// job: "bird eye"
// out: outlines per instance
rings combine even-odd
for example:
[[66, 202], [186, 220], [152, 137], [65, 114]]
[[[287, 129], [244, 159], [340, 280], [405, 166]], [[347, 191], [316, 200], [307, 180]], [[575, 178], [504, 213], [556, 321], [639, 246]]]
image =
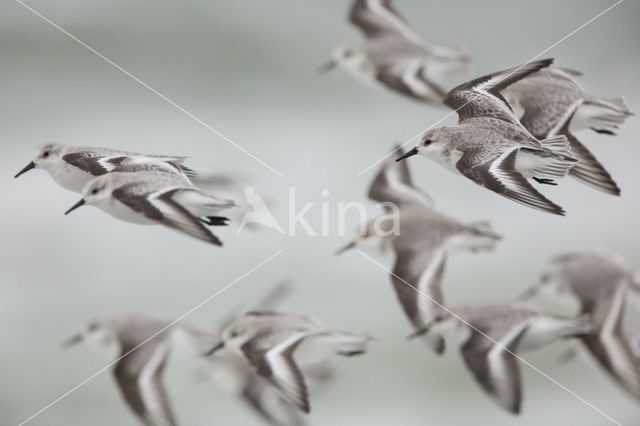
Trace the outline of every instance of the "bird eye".
[[423, 142], [424, 146], [427, 146], [431, 144], [433, 142], [429, 139], [425, 139], [427, 140], [423, 140], [425, 141]]
[[98, 328], [96, 323], [90, 323], [87, 328], [88, 328], [88, 331], [94, 331]]
[[354, 53], [350, 50], [346, 50], [343, 52], [343, 56], [346, 58], [348, 58], [352, 56], [353, 54]]
[[98, 193], [98, 189], [96, 188], [94, 188], [91, 192], [91, 194], [96, 194]]
[[49, 151], [45, 151], [43, 154], [43, 157], [46, 158], [48, 157], [50, 153]]

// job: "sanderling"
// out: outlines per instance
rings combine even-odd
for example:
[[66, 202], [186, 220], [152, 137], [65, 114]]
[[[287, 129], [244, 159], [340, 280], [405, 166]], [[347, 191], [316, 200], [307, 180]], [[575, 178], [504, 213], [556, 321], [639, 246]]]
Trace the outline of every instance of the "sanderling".
[[[440, 312], [444, 301], [442, 293], [442, 282], [446, 263], [449, 255], [464, 252], [492, 251], [502, 237], [494, 232], [488, 222], [483, 221], [467, 224], [462, 223], [439, 212], [433, 208], [431, 199], [413, 185], [407, 163], [395, 163], [389, 156], [369, 187], [369, 197], [373, 200], [382, 203], [394, 203], [399, 209], [397, 229], [395, 233], [377, 234], [369, 224], [365, 232], [357, 236], [354, 241], [342, 250], [353, 247], [368, 249], [372, 242], [379, 247], [391, 246], [395, 254], [395, 264], [391, 275], [391, 279], [399, 300], [409, 320], [416, 329], [421, 328]], [[435, 334], [427, 334], [423, 336], [427, 343], [437, 353], [444, 351], [444, 340]], [[400, 147], [395, 149], [401, 154]]]
[[227, 218], [215, 215], [218, 211], [236, 206], [233, 201], [216, 198], [193, 186], [190, 181], [176, 174], [153, 171], [139, 171], [135, 172], [109, 173], [95, 178], [86, 184], [82, 192], [83, 198], [68, 210], [65, 215], [83, 205], [94, 205], [110, 215], [124, 221], [140, 224], [160, 224], [221, 247], [221, 241], [204, 225], [225, 225]]
[[131, 411], [143, 425], [156, 426], [175, 426], [176, 422], [163, 381], [163, 373], [170, 354], [183, 353], [198, 356], [215, 341], [216, 336], [203, 333], [181, 324], [169, 326], [170, 322], [151, 318], [137, 314], [108, 315], [91, 321], [81, 331], [63, 344], [68, 347], [85, 340], [116, 348], [119, 357], [113, 369], [113, 374], [122, 396]]
[[331, 60], [320, 71], [327, 71], [337, 66], [346, 71], [359, 81], [368, 85], [381, 85], [406, 96], [421, 101], [442, 104], [442, 100], [446, 93], [435, 81], [452, 74], [469, 70], [470, 60], [466, 47], [458, 46], [447, 47], [431, 45], [422, 40], [409, 26], [406, 21], [393, 7], [390, 0], [355, 0], [351, 8], [350, 19], [364, 34], [366, 41], [342, 45], [334, 49]]
[[449, 312], [443, 312], [430, 323], [412, 336], [434, 333], [453, 340], [459, 345], [463, 359], [476, 380], [487, 393], [509, 412], [516, 414], [520, 413], [522, 396], [520, 370], [515, 354], [538, 349], [562, 339], [583, 336], [591, 331], [591, 321], [587, 316], [576, 319], [544, 314], [514, 305], [498, 305], [494, 306], [473, 306], [451, 307]]
[[419, 138], [417, 146], [396, 160], [419, 154], [429, 157], [449, 170], [466, 177], [477, 184], [519, 203], [551, 213], [563, 215], [564, 210], [546, 198], [529, 183], [527, 177], [544, 184], [555, 184], [554, 179], [566, 176], [577, 161], [572, 155], [567, 139], [562, 135], [539, 141], [524, 128], [500, 92], [515, 82], [551, 64], [551, 59], [528, 63], [521, 66], [487, 75], [463, 84], [450, 91], [444, 102], [459, 114], [459, 125], [455, 127], [442, 127], [425, 131]]
[[48, 172], [55, 182], [67, 190], [80, 193], [86, 183], [94, 178], [108, 173], [119, 167], [132, 171], [138, 166], [148, 163], [164, 163], [167, 171], [174, 171], [190, 178], [197, 177], [197, 172], [183, 165], [186, 157], [151, 155], [116, 150], [104, 148], [71, 146], [57, 143], [47, 143], [38, 147], [34, 153], [31, 161], [28, 165], [15, 175], [16, 178], [31, 169], [40, 168]]
[[[298, 409], [286, 399], [279, 394], [268, 379], [258, 374], [251, 364], [246, 360], [245, 356], [227, 348], [216, 352], [207, 359], [211, 362], [210, 373], [222, 387], [237, 395], [241, 400], [267, 423], [274, 426], [301, 426], [303, 422]], [[248, 309], [254, 310], [261, 309], [272, 309], [281, 303], [284, 297], [288, 295], [290, 288], [285, 282], [269, 290], [267, 294], [251, 303], [244, 309], [237, 309], [231, 312], [223, 318], [221, 330], [246, 313]], [[314, 386], [326, 384], [333, 376], [331, 365], [327, 361], [302, 368], [303, 374], [310, 379], [310, 385]]]
[[325, 360], [335, 354], [346, 356], [362, 354], [373, 339], [368, 335], [337, 330], [309, 316], [265, 311], [254, 311], [246, 314], [241, 318], [231, 323], [223, 330], [221, 342], [212, 348], [208, 354], [212, 354], [225, 347], [230, 347], [248, 361], [259, 375], [267, 379], [282, 396], [306, 413], [310, 411], [307, 387], [302, 367], [316, 364]]
[[546, 139], [558, 135], [563, 135], [567, 137], [573, 155], [579, 162], [568, 172], [578, 180], [599, 190], [615, 195], [620, 195], [620, 190], [610, 174], [595, 157], [576, 137], [572, 132], [585, 128], [590, 128], [600, 133], [615, 134], [613, 131], [623, 124], [631, 114], [622, 97], [612, 98], [596, 97], [585, 92], [571, 74], [575, 75], [576, 71], [569, 71], [556, 68], [548, 68], [539, 71], [515, 83], [506, 89], [503, 94], [513, 107], [523, 126], [539, 139]]
[[553, 295], [556, 298], [571, 300], [578, 305], [580, 312], [591, 316], [594, 327], [593, 332], [581, 339], [585, 347], [612, 379], [636, 398], [640, 399], [640, 361], [636, 355], [635, 345], [625, 329], [625, 311], [627, 300], [637, 303], [637, 298], [640, 293], [640, 286], [637, 279], [620, 257], [610, 253], [584, 252], [567, 254], [556, 257], [541, 277], [539, 282], [524, 294], [528, 299], [538, 293]]

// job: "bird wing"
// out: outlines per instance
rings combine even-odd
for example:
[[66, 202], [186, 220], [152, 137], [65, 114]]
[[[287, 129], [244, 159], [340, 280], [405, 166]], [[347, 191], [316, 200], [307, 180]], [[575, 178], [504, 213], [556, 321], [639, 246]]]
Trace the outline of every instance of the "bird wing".
[[440, 103], [446, 94], [442, 88], [426, 76], [424, 70], [424, 64], [422, 60], [415, 58], [409, 61], [397, 62], [381, 66], [376, 69], [375, 78], [382, 84], [415, 100]]
[[580, 104], [576, 103], [572, 109], [568, 110], [563, 118], [545, 137], [545, 139], [558, 135], [564, 135], [567, 139], [572, 155], [577, 161], [573, 168], [569, 172], [569, 174], [584, 183], [604, 192], [614, 195], [620, 195], [620, 189], [610, 174], [591, 152], [588, 148], [581, 143], [570, 130], [570, 124]]
[[539, 70], [549, 66], [554, 61], [550, 59], [532, 62], [516, 67], [486, 75], [462, 84], [451, 90], [444, 99], [444, 103], [458, 113], [460, 123], [472, 118], [481, 117], [490, 117], [500, 119], [519, 126], [523, 128], [509, 103], [500, 92], [510, 85]]
[[408, 162], [395, 162], [396, 154], [400, 155], [403, 154], [403, 149], [397, 145], [394, 149], [394, 154], [388, 156], [375, 177], [369, 187], [368, 197], [372, 200], [381, 203], [390, 202], [399, 205], [403, 203], [418, 203], [428, 207], [432, 206], [433, 202], [430, 196], [417, 188], [414, 184], [409, 169]]
[[173, 198], [178, 194], [184, 194], [188, 192], [199, 192], [195, 189], [180, 187], [168, 187], [151, 193], [140, 190], [145, 184], [134, 182], [116, 189], [112, 193], [113, 197], [133, 210], [156, 222], [175, 230], [182, 232], [209, 243], [220, 246], [222, 242], [203, 224], [201, 220], [193, 215], [182, 205]]
[[536, 209], [559, 215], [564, 215], [564, 209], [548, 199], [534, 188], [516, 168], [516, 162], [519, 151], [525, 148], [515, 147], [505, 151], [495, 158], [487, 160], [484, 156], [485, 152], [481, 149], [469, 150], [460, 158], [456, 165], [457, 169], [466, 177], [478, 184], [516, 202], [523, 204]]
[[64, 161], [71, 165], [76, 167], [93, 176], [99, 176], [110, 172], [127, 160], [127, 156], [119, 154], [110, 155], [106, 155], [102, 153], [87, 151], [78, 152], [67, 154], [62, 157]]
[[245, 382], [241, 393], [243, 401], [268, 423], [274, 426], [302, 426], [303, 423], [295, 406], [291, 404], [280, 396], [261, 376], [256, 376], [255, 372], [253, 377]]
[[462, 347], [461, 351], [464, 361], [476, 380], [486, 392], [490, 394], [498, 403], [510, 412], [515, 414], [519, 413], [522, 395], [520, 371], [515, 354], [518, 348], [519, 343], [527, 330], [529, 322], [525, 321], [519, 323], [500, 339], [497, 345], [487, 337], [476, 330], [471, 330], [471, 335], [467, 341]]
[[[269, 332], [259, 334], [242, 345], [241, 349], [248, 360], [256, 369], [258, 374], [268, 379], [286, 399], [306, 413], [310, 412], [307, 387], [303, 376], [293, 357], [294, 352], [303, 340], [310, 335], [306, 332], [286, 333], [281, 337]], [[274, 338], [278, 341], [275, 345], [271, 345]]]
[[[421, 329], [440, 312], [444, 303], [441, 286], [446, 264], [446, 254], [442, 247], [438, 247], [431, 250], [396, 249], [396, 259], [391, 279], [398, 298], [408, 318], [413, 325], [415, 329]], [[439, 354], [445, 350], [445, 343], [443, 337], [430, 332], [423, 335], [426, 341], [435, 352]]]
[[349, 18], [351, 23], [358, 27], [362, 31], [366, 37], [370, 38], [383, 36], [386, 34], [399, 35], [415, 42], [422, 42], [421, 38], [412, 30], [406, 20], [394, 7], [391, 0], [355, 0], [352, 5]]
[[162, 375], [169, 352], [167, 346], [162, 344], [156, 345], [149, 343], [143, 347], [139, 347], [134, 350], [134, 346], [123, 345], [121, 357], [114, 368], [113, 373], [124, 400], [137, 417], [146, 425], [161, 426], [175, 426], [176, 422], [169, 403], [166, 391], [162, 382]]
[[640, 362], [637, 357], [624, 330], [625, 305], [627, 289], [626, 283], [618, 285], [606, 316], [594, 334], [583, 338], [584, 343], [592, 355], [609, 375], [613, 379], [636, 398], [640, 399]]

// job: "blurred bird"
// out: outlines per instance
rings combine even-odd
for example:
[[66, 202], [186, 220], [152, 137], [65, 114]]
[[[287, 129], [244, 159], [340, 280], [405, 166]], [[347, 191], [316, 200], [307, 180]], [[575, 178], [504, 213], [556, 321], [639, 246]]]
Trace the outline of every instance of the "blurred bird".
[[119, 167], [128, 166], [128, 171], [135, 171], [136, 166], [152, 163], [164, 163], [164, 170], [181, 174], [191, 179], [197, 177], [198, 173], [183, 165], [186, 157], [151, 155], [103, 148], [70, 146], [57, 143], [47, 143], [38, 147], [33, 155], [32, 161], [15, 176], [16, 178], [32, 169], [43, 169], [62, 187], [71, 191], [80, 193], [85, 185], [94, 178], [111, 172]]
[[[235, 394], [266, 423], [273, 426], [300, 426], [304, 424], [303, 420], [298, 409], [278, 393], [269, 380], [259, 375], [245, 357], [233, 350], [227, 348], [222, 350], [215, 351], [213, 355], [207, 358], [211, 363], [210, 373], [222, 387]], [[222, 329], [241, 317], [246, 313], [247, 309], [271, 309], [280, 304], [289, 293], [291, 287], [286, 283], [281, 283], [272, 289], [265, 295], [254, 301], [245, 309], [236, 309], [225, 318]], [[327, 361], [304, 367], [303, 372], [307, 378], [311, 379], [311, 385], [317, 386], [327, 384], [333, 377], [333, 368]]]
[[559, 135], [543, 140], [538, 140], [523, 127], [501, 92], [512, 84], [551, 64], [551, 59], [533, 62], [478, 78], [454, 88], [446, 97], [444, 103], [459, 114], [459, 125], [455, 127], [442, 127], [425, 131], [420, 137], [416, 147], [397, 159], [398, 161], [416, 154], [427, 156], [447, 169], [516, 202], [550, 213], [564, 215], [564, 210], [545, 197], [526, 180], [532, 178], [539, 183], [555, 185], [554, 179], [565, 177], [577, 162], [564, 135]]
[[368, 345], [373, 339], [368, 335], [337, 330], [309, 316], [281, 313], [270, 311], [253, 311], [226, 326], [222, 333], [222, 341], [210, 350], [208, 354], [213, 354], [227, 346], [245, 358], [260, 376], [266, 379], [280, 395], [306, 413], [310, 411], [307, 387], [303, 368], [326, 360], [334, 354], [349, 356], [365, 353]]
[[380, 85], [418, 101], [438, 104], [442, 104], [442, 100], [446, 93], [439, 85], [437, 81], [456, 73], [469, 71], [470, 58], [466, 48], [462, 46], [452, 46], [448, 47], [431, 45], [420, 38], [409, 26], [406, 21], [393, 7], [391, 0], [355, 0], [350, 11], [350, 21], [362, 31], [365, 37], [365, 41], [341, 45], [334, 49], [331, 60], [321, 68], [322, 73], [338, 67], [349, 73], [356, 79], [366, 85]]
[[215, 215], [221, 210], [236, 206], [233, 201], [216, 198], [193, 186], [190, 181], [176, 174], [153, 171], [131, 172], [111, 173], [97, 177], [86, 184], [82, 192], [83, 198], [68, 210], [65, 215], [84, 205], [94, 205], [110, 215], [124, 221], [140, 224], [159, 224], [192, 236], [211, 244], [221, 246], [222, 242], [204, 225], [226, 225], [227, 218]]
[[550, 294], [557, 298], [563, 298], [576, 302], [582, 315], [589, 315], [594, 325], [593, 332], [581, 338], [583, 345], [609, 376], [624, 389], [637, 399], [640, 399], [640, 359], [636, 354], [635, 343], [625, 330], [626, 304], [631, 302], [633, 306], [639, 306], [640, 285], [631, 270], [619, 256], [609, 253], [576, 252], [557, 256], [542, 275], [540, 281], [523, 294], [523, 298], [529, 299], [537, 294]]
[[588, 316], [575, 319], [540, 313], [514, 305], [497, 305], [495, 306], [471, 306], [451, 307], [447, 312], [443, 312], [430, 323], [410, 337], [433, 333], [448, 339], [453, 339], [459, 345], [463, 359], [477, 382], [498, 404], [511, 413], [519, 414], [521, 409], [522, 395], [522, 386], [517, 354], [538, 349], [563, 339], [583, 336], [591, 332], [591, 322]]
[[[382, 231], [375, 232], [374, 221], [370, 221], [366, 228], [366, 232], [358, 235], [354, 241], [339, 252], [355, 247], [367, 249], [372, 246], [382, 248], [391, 246], [395, 255], [395, 264], [391, 275], [391, 279], [399, 300], [409, 320], [416, 329], [420, 329], [442, 310], [441, 306], [445, 303], [442, 292], [442, 282], [448, 257], [455, 253], [492, 251], [502, 237], [493, 231], [489, 223], [484, 221], [465, 224], [435, 210], [429, 197], [413, 184], [407, 163], [397, 163], [389, 156], [369, 187], [369, 198], [377, 202], [397, 207], [396, 217], [389, 207], [384, 218], [388, 222]], [[444, 339], [434, 334], [424, 334], [425, 340], [436, 353], [442, 353], [444, 349]], [[396, 146], [396, 151], [402, 155], [402, 149]]]
[[598, 133], [611, 134], [632, 115], [622, 97], [612, 98], [597, 97], [586, 93], [573, 77], [577, 72], [554, 68], [548, 68], [539, 71], [509, 86], [503, 93], [505, 97], [513, 107], [522, 124], [532, 135], [541, 140], [563, 135], [567, 138], [574, 158], [579, 162], [570, 170], [569, 174], [584, 183], [604, 192], [614, 195], [620, 195], [620, 190], [610, 174], [595, 157], [576, 137], [572, 132], [587, 128], [591, 128]]
[[88, 322], [81, 332], [67, 340], [64, 344], [67, 348], [83, 341], [87, 341], [114, 348], [119, 354], [112, 371], [121, 394], [128, 407], [138, 419], [142, 426], [175, 426], [176, 422], [163, 381], [163, 375], [169, 356], [184, 354], [198, 356], [216, 340], [217, 336], [203, 333], [183, 324], [172, 324], [168, 321], [155, 319], [137, 314], [122, 314], [101, 317]]

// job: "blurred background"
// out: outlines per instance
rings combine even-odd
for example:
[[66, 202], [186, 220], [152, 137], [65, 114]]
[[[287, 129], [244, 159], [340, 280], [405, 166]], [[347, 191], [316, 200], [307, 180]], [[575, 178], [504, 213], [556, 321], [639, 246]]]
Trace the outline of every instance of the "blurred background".
[[[289, 187], [297, 188], [297, 204], [316, 202], [307, 217], [313, 228], [320, 229], [320, 201], [330, 202], [332, 215], [338, 202], [363, 201], [375, 169], [357, 178], [359, 172], [387, 153], [395, 142], [405, 142], [449, 111], [422, 105], [385, 91], [362, 87], [341, 71], [319, 77], [317, 69], [336, 44], [361, 37], [346, 21], [350, 1], [294, 0], [247, 1], [227, 0], [178, 2], [165, 0], [124, 1], [30, 0], [27, 4], [282, 173], [276, 175], [16, 2], [3, 2], [0, 24], [2, 148], [0, 190], [5, 195], [0, 234], [0, 332], [4, 341], [0, 353], [0, 423], [16, 425], [110, 362], [113, 354], [83, 346], [63, 352], [60, 343], [96, 314], [117, 311], [138, 311], [170, 319], [178, 317], [281, 249], [282, 253], [184, 320], [198, 327], [213, 327], [224, 314], [285, 277], [295, 282], [295, 292], [283, 308], [311, 314], [345, 329], [368, 331], [379, 339], [366, 357], [337, 360], [340, 376], [331, 388], [312, 396], [311, 425], [372, 425], [557, 424], [604, 425], [607, 419], [527, 366], [522, 366], [525, 398], [521, 417], [509, 416], [483, 394], [464, 367], [456, 349], [439, 358], [405, 336], [411, 331], [384, 271], [355, 252], [336, 258], [332, 252], [349, 239], [332, 228], [329, 236], [282, 235], [270, 230], [236, 233], [233, 227], [219, 232], [226, 246], [221, 250], [158, 227], [141, 227], [117, 221], [94, 208], [81, 209], [66, 218], [62, 213], [79, 198], [56, 185], [43, 171], [33, 171], [14, 181], [11, 177], [28, 162], [36, 145], [51, 141], [193, 157], [192, 165], [241, 172], [259, 192], [275, 201], [274, 215], [287, 224]], [[480, 189], [421, 157], [410, 161], [417, 183], [433, 196], [441, 210], [466, 221], [489, 219], [505, 239], [496, 253], [452, 258], [444, 286], [449, 303], [480, 303], [510, 300], [536, 279], [550, 257], [561, 251], [606, 247], [623, 255], [634, 267], [640, 269], [638, 169], [640, 120], [635, 116], [616, 138], [583, 131], [579, 136], [613, 174], [624, 194], [616, 199], [568, 179], [543, 191], [568, 211], [566, 219], [528, 209]], [[435, 44], [465, 43], [473, 54], [474, 71], [460, 80], [526, 62], [612, 4], [607, 0], [423, 2], [396, 0], [397, 7], [425, 39]], [[627, 0], [542, 56], [557, 58], [557, 65], [584, 71], [580, 81], [593, 95], [624, 95], [631, 110], [640, 113], [639, 67], [640, 3]], [[261, 423], [235, 399], [213, 384], [193, 379], [197, 363], [174, 359], [167, 371], [167, 384], [179, 422], [184, 425], [243, 425]], [[566, 344], [525, 356], [530, 362], [623, 424], [637, 423], [640, 407], [603, 375], [586, 355], [564, 366], [556, 361]], [[29, 425], [134, 425], [134, 420], [123, 404], [107, 370], [32, 420]]]

